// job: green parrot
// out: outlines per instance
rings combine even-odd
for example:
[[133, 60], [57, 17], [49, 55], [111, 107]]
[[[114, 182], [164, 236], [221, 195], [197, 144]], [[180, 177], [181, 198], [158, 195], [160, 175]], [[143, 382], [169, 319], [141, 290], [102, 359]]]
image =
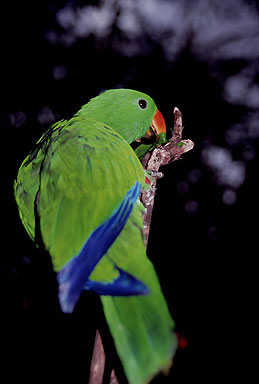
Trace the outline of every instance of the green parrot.
[[32, 239], [36, 242], [39, 235], [52, 260], [59, 287], [59, 300], [62, 311], [66, 313], [72, 312], [83, 290], [93, 291], [100, 295], [106, 319], [126, 375], [130, 384], [140, 384], [148, 382], [161, 371], [167, 372], [170, 367], [177, 345], [176, 337], [173, 331], [174, 325], [153, 266], [147, 257], [143, 239], [143, 207], [139, 199], [141, 187], [147, 188], [146, 175], [138, 158], [130, 144], [136, 140], [141, 140], [150, 129], [164, 141], [166, 129], [164, 119], [152, 99], [147, 95], [130, 89], [115, 89], [107, 91], [92, 99], [69, 120], [63, 120], [51, 126], [36, 144], [36, 148], [26, 158], [20, 167], [14, 186], [15, 197], [23, 225]]

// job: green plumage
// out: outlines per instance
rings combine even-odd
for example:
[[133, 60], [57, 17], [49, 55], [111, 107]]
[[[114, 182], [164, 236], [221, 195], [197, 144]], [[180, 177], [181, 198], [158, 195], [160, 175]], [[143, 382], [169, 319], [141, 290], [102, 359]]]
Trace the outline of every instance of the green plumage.
[[[35, 240], [35, 207], [40, 219], [40, 230], [44, 244], [51, 256], [54, 269], [57, 273], [79, 253], [90, 234], [110, 217], [112, 213], [119, 205], [127, 192], [137, 181], [144, 185], [145, 177], [141, 163], [128, 143], [142, 136], [150, 126], [156, 107], [153, 101], [146, 95], [131, 90], [115, 90], [106, 92], [97, 98], [93, 99], [85, 106], [69, 121], [62, 121], [52, 126], [38, 142], [35, 150], [24, 161], [20, 167], [14, 189], [21, 219], [31, 238]], [[142, 216], [143, 205], [137, 201], [122, 231], [96, 266], [90, 276], [91, 280], [99, 282], [111, 282], [119, 275], [115, 266], [137, 278], [147, 286], [150, 292], [148, 295], [123, 297], [101, 296], [106, 318], [129, 382], [133, 384], [146, 383], [161, 370], [166, 370], [171, 364], [171, 360], [176, 347], [175, 337], [172, 331], [174, 324], [170, 315], [152, 264], [147, 258], [142, 236], [143, 225]], [[139, 98], [145, 98], [149, 104], [144, 112], [138, 106]]]

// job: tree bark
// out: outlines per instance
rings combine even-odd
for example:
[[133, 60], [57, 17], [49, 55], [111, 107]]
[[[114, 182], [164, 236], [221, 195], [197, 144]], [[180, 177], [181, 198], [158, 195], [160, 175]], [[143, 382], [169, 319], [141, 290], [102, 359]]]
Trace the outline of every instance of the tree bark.
[[104, 371], [105, 363], [105, 354], [100, 334], [99, 333], [97, 329], [96, 332], [94, 347], [91, 364], [90, 373], [89, 384], [102, 384]]

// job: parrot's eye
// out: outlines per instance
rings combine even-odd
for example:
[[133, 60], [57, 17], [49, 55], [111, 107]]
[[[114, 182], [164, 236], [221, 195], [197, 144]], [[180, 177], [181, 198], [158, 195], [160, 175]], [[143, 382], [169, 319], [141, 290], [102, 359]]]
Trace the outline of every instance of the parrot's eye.
[[139, 103], [140, 108], [145, 109], [147, 106], [147, 101], [143, 99], [140, 99], [138, 103]]

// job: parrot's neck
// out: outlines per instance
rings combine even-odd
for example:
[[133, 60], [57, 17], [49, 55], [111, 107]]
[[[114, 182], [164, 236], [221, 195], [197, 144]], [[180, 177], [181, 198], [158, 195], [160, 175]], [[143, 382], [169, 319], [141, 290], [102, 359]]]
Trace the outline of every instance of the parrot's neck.
[[103, 124], [113, 129], [117, 132], [130, 144], [138, 138], [135, 127], [133, 129], [127, 122], [120, 118], [115, 117], [111, 112], [104, 109], [97, 108], [89, 103], [81, 108], [77, 114], [78, 115], [83, 118], [90, 118]]

